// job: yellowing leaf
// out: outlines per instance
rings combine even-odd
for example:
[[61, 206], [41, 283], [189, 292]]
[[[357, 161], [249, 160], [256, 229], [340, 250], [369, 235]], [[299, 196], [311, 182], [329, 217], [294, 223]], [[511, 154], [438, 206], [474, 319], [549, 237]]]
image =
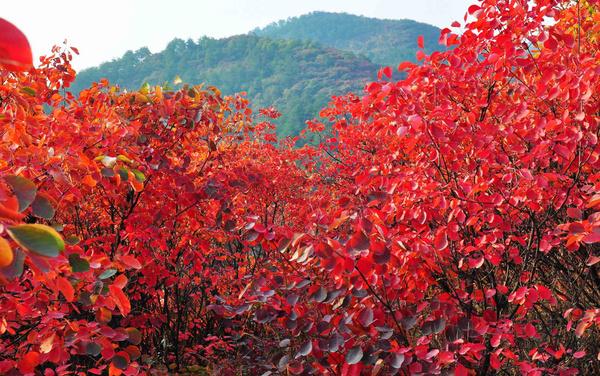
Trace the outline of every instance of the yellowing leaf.
[[123, 162], [125, 162], [129, 164], [133, 163], [133, 161], [131, 159], [124, 155], [121, 154], [117, 156], [117, 159]]
[[44, 353], [48, 353], [52, 350], [53, 346], [53, 343], [55, 338], [55, 334], [52, 334], [52, 335], [44, 340], [40, 345], [40, 352], [46, 354]]
[[6, 239], [2, 238], [0, 238], [0, 267], [5, 267], [10, 266], [14, 259], [14, 255], [9, 243]]

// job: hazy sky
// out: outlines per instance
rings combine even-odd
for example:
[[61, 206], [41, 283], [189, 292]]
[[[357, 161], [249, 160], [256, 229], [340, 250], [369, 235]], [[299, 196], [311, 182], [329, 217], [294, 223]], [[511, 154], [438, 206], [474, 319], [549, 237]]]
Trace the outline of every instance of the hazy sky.
[[0, 16], [17, 25], [28, 36], [35, 56], [48, 53], [52, 45], [61, 43], [65, 39], [79, 50], [81, 55], [75, 58], [74, 65], [78, 69], [96, 65], [120, 56], [125, 52], [147, 46], [154, 52], [162, 50], [174, 37], [197, 40], [200, 36], [224, 37], [248, 32], [256, 27], [261, 27], [278, 20], [319, 10], [325, 11], [344, 12], [372, 17], [398, 19], [406, 18], [443, 27], [455, 20], [461, 20], [468, 6], [476, 0], [214, 0], [170, 0], [166, 1], [152, 0], [19, 0], [2, 5]]

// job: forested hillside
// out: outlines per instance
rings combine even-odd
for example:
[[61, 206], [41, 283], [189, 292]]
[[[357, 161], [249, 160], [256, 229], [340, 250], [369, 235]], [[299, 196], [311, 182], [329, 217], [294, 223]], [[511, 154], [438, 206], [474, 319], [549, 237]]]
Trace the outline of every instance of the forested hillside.
[[225, 94], [246, 92], [254, 108], [274, 106], [284, 114], [277, 122], [279, 135], [296, 134], [305, 127], [305, 121], [316, 116], [319, 109], [329, 101], [332, 95], [361, 90], [364, 84], [376, 77], [377, 67], [368, 60], [347, 52], [321, 46], [315, 43], [289, 40], [273, 40], [269, 38], [245, 35], [221, 39], [202, 38], [197, 43], [193, 41], [173, 40], [164, 51], [153, 54], [146, 48], [127, 53], [121, 58], [81, 72], [74, 85], [75, 92], [106, 76], [112, 83], [131, 90], [146, 82], [153, 84], [171, 83], [176, 76], [189, 83], [204, 83], [217, 86]]
[[436, 27], [411, 20], [383, 20], [341, 13], [315, 12], [309, 14], [274, 23], [264, 28], [253, 30], [254, 35], [266, 36], [274, 38], [303, 40], [319, 42], [323, 45], [349, 51], [366, 56], [375, 64], [386, 66], [397, 66], [399, 62], [407, 60], [414, 61], [417, 48], [415, 41], [419, 35], [423, 35], [425, 43], [425, 52], [429, 53], [440, 48], [438, 41], [440, 30]]
[[431, 52], [438, 44], [439, 28], [409, 20], [382, 20], [341, 13], [316, 12], [307, 15], [278, 22], [244, 35], [221, 39], [203, 38], [197, 41], [174, 39], [164, 51], [153, 54], [146, 48], [127, 52], [123, 57], [79, 73], [72, 89], [77, 92], [102, 78], [108, 78], [110, 82], [131, 90], [136, 89], [145, 82], [155, 85], [173, 81], [176, 76], [189, 83], [203, 83], [218, 86], [225, 95], [246, 91], [254, 109], [274, 106], [284, 115], [276, 121], [279, 136], [296, 135], [305, 127], [305, 121], [317, 117], [319, 109], [326, 105], [332, 96], [360, 91], [366, 83], [374, 79], [381, 65], [397, 66], [402, 60], [414, 61], [418, 36], [423, 35], [426, 46], [424, 51]]

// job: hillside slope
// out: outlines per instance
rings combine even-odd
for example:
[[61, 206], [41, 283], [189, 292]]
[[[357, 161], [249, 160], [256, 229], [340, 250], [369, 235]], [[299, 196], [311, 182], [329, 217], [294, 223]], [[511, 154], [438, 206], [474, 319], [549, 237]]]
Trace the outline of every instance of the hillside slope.
[[198, 41], [174, 39], [164, 51], [152, 54], [147, 48], [127, 52], [123, 57], [80, 72], [74, 85], [75, 93], [102, 77], [129, 90], [136, 89], [146, 82], [154, 85], [172, 81], [178, 75], [185, 82], [194, 84], [203, 83], [217, 86], [226, 94], [246, 91], [254, 109], [275, 105], [284, 115], [277, 120], [279, 136], [296, 135], [305, 127], [305, 121], [314, 118], [330, 99], [332, 95], [341, 95], [351, 91], [360, 91], [366, 83], [375, 79], [378, 69], [383, 65], [395, 66], [403, 60], [414, 60], [417, 47], [416, 40], [419, 35], [424, 35], [427, 53], [437, 46], [439, 30], [432, 26], [408, 20], [382, 20], [341, 13], [314, 12], [306, 15], [278, 22], [261, 29], [257, 29], [248, 34], [222, 39], [202, 38]]
[[252, 34], [274, 38], [303, 40], [317, 42], [323, 45], [364, 55], [373, 62], [379, 65], [397, 66], [401, 61], [409, 60], [414, 61], [417, 48], [416, 40], [419, 35], [423, 35], [425, 42], [425, 50], [428, 54], [439, 48], [438, 41], [440, 30], [436, 27], [411, 20], [389, 20], [371, 18], [342, 13], [314, 12], [305, 15], [270, 24], [264, 28], [252, 30]]
[[279, 40], [249, 35], [243, 35], [222, 39], [203, 38], [196, 42], [176, 39], [170, 43], [164, 51], [153, 54], [146, 48], [133, 52], [129, 51], [123, 57], [79, 73], [73, 89], [77, 92], [94, 82], [106, 77], [113, 83], [125, 88], [136, 89], [143, 83], [159, 84], [172, 81], [178, 74], [183, 81], [196, 84], [202, 82], [219, 87], [226, 94], [246, 91], [254, 107], [275, 105], [284, 115], [279, 121], [279, 135], [294, 135], [304, 128], [304, 122], [314, 117], [329, 100], [331, 96], [361, 90], [365, 83], [375, 78], [378, 67], [365, 58], [358, 57], [354, 54], [320, 46], [316, 43], [287, 40]]

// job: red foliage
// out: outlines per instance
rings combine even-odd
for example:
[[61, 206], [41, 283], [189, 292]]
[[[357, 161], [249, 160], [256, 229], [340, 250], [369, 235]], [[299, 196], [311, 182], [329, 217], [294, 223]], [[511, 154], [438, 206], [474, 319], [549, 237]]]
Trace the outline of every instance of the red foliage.
[[0, 65], [4, 66], [7, 69], [14, 71], [28, 71], [32, 66], [32, 53], [27, 38], [19, 29], [9, 22], [1, 18], [0, 19]]
[[[212, 373], [363, 374], [483, 374], [501, 371], [511, 374], [552, 374], [599, 373], [597, 344], [600, 339], [600, 189], [598, 24], [597, 2], [539, 1], [526, 7], [517, 2], [487, 0], [469, 8], [461, 35], [444, 28], [439, 40], [452, 49], [427, 56], [419, 49], [422, 64], [401, 63], [406, 79], [391, 82], [391, 69], [382, 69], [379, 82], [368, 84], [364, 96], [338, 96], [322, 114], [325, 120], [308, 122], [308, 130], [328, 135], [321, 146], [294, 148], [292, 139], [276, 143], [267, 119], [280, 115], [272, 108], [260, 110], [257, 123], [245, 97], [225, 97], [214, 87], [186, 86], [176, 91], [147, 86], [134, 93], [123, 92], [105, 82], [96, 83], [76, 98], [66, 90], [75, 75], [69, 64], [72, 49], [55, 48], [37, 69], [24, 73], [0, 71], [1, 172], [0, 193], [0, 374], [143, 374], [208, 367]], [[332, 133], [325, 132], [324, 122], [331, 123]]]

